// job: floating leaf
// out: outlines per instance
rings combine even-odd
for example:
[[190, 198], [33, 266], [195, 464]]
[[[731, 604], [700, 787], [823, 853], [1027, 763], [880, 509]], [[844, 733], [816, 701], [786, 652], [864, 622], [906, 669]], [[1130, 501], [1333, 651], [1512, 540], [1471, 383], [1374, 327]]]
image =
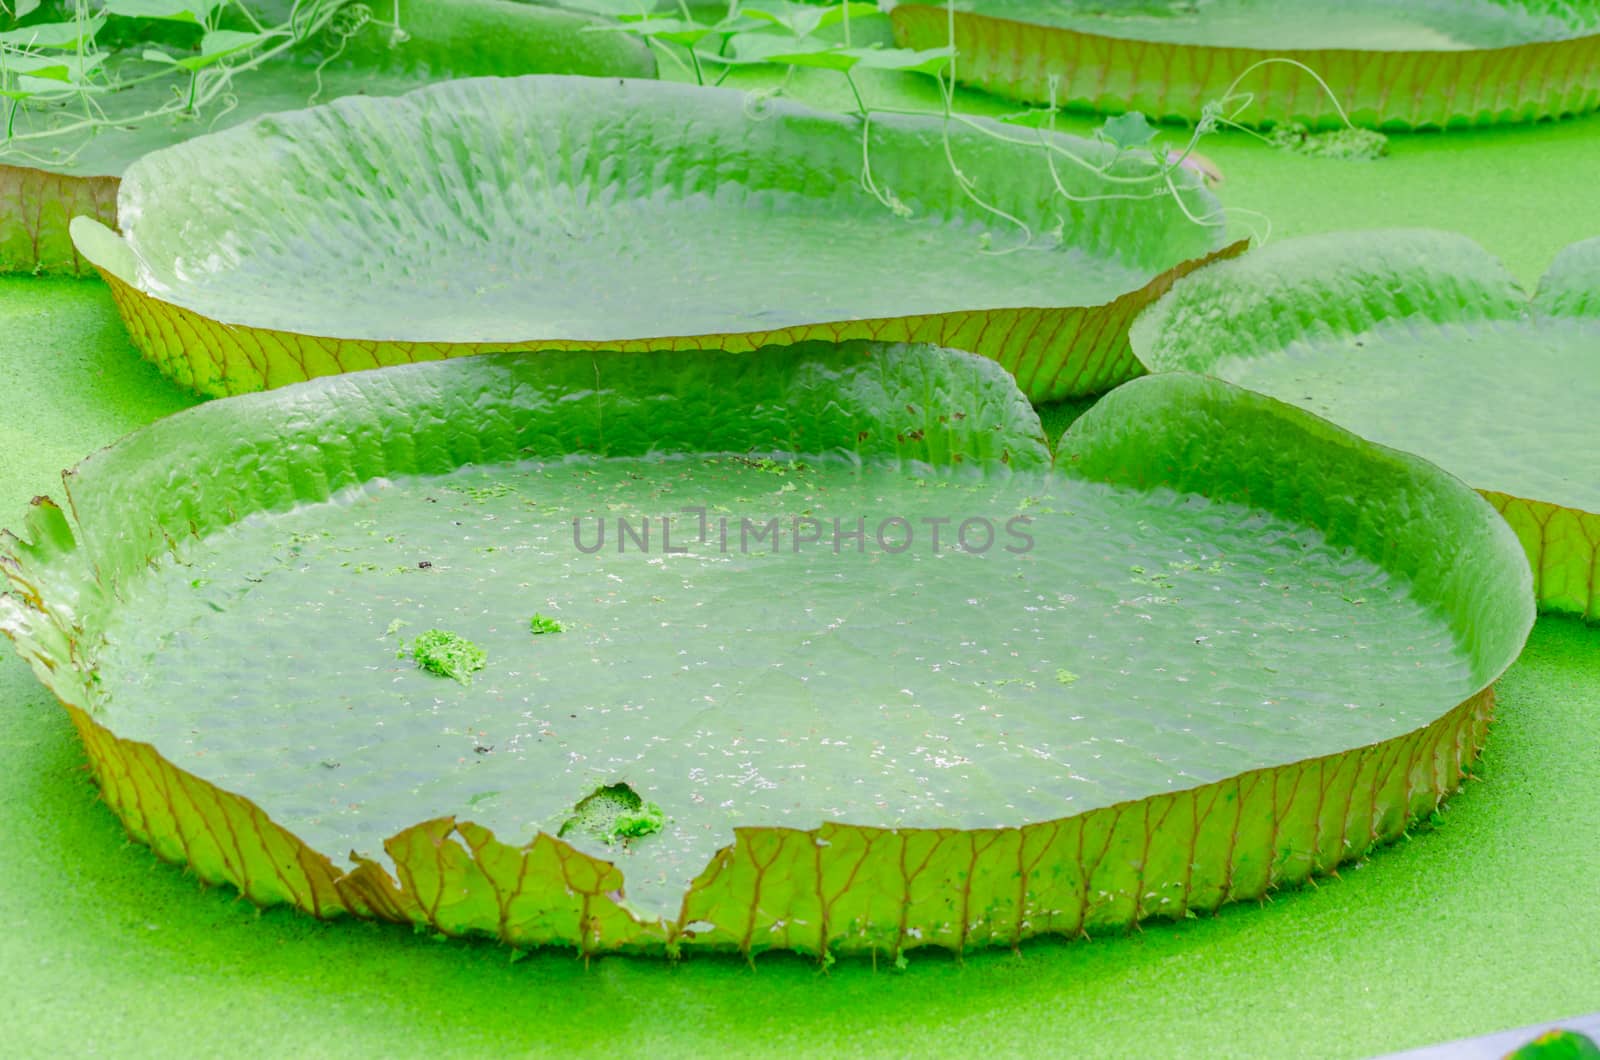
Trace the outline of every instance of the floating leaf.
[[[37, 501], [1, 566], [0, 626], [76, 722], [108, 806], [159, 853], [258, 901], [414, 923], [428, 933], [491, 935], [519, 948], [565, 944], [586, 952], [791, 951], [900, 958], [919, 945], [963, 950], [1114, 929], [1258, 897], [1365, 856], [1451, 793], [1484, 740], [1495, 678], [1517, 657], [1533, 619], [1528, 570], [1512, 533], [1478, 495], [1425, 461], [1368, 443], [1301, 411], [1209, 378], [1171, 373], [1120, 387], [1077, 421], [1051, 457], [1038, 417], [997, 365], [945, 349], [823, 344], [750, 356], [712, 352], [509, 354], [398, 367], [203, 405], [164, 419], [85, 461], [66, 480], [70, 504]], [[660, 542], [660, 490], [670, 485], [760, 524], [804, 517], [810, 489], [874, 524], [837, 551], [812, 526], [725, 548], [715, 527]], [[397, 611], [451, 626], [498, 660], [493, 677], [455, 686], [383, 655], [381, 634]], [[652, 546], [589, 554], [570, 526], [598, 509], [651, 521]], [[576, 631], [531, 645], [521, 617], [533, 581], [574, 616]], [[537, 508], [514, 489], [479, 501], [444, 486], [538, 481]], [[779, 494], [759, 458], [806, 464]], [[420, 550], [446, 561], [427, 574], [386, 565]], [[1159, 573], [1163, 588], [1128, 585], [1130, 565]], [[1041, 497], [1035, 517], [1015, 524], [1021, 500]]]
[[1238, 116], [1245, 123], [1300, 122], [1313, 129], [1342, 127], [1346, 113], [1359, 125], [1381, 128], [1447, 128], [1529, 121], [1591, 111], [1600, 106], [1600, 5], [1523, 0], [1481, 4], [1343, 4], [1322, 0], [1225, 0], [1215, 3], [1076, 4], [1050, 0], [984, 0], [955, 10], [953, 41], [943, 3], [899, 3], [890, 12], [896, 43], [909, 48], [954, 45], [961, 57], [956, 77], [967, 84], [1007, 98], [1199, 121], [1216, 102], [1251, 103]]
[[[981, 214], [951, 170], [942, 116], [876, 115], [867, 130], [874, 180], [922, 215], [909, 222], [844, 174], [861, 171], [863, 127], [859, 119], [776, 100], [757, 113], [743, 92], [654, 82], [545, 77], [455, 81], [392, 100], [354, 99], [262, 121], [150, 156], [131, 169], [122, 194], [139, 205], [118, 235], [81, 224], [77, 245], [111, 278], [143, 352], [182, 382], [210, 393], [242, 392], [332, 372], [483, 351], [619, 344], [628, 350], [698, 346], [741, 350], [816, 337], [936, 340], [993, 357], [1017, 372], [1025, 391], [1037, 400], [1106, 390], [1135, 366], [1126, 344], [1126, 324], [1183, 269], [1216, 246], [1219, 230], [1195, 225], [1171, 197], [1077, 203], [1066, 214], [1038, 145], [997, 143], [988, 129], [949, 128], [951, 155], [991, 201], [1031, 225], [1039, 246], [1070, 246], [1071, 253], [988, 254], [974, 226]], [[519, 190], [535, 172], [553, 188], [583, 184], [570, 209], [526, 204]], [[480, 171], [471, 154], [444, 144], [520, 144], [518, 164]], [[1060, 167], [1068, 189], [1084, 199], [1124, 189], [1086, 166]], [[397, 215], [384, 204], [455, 185], [479, 190]], [[1061, 136], [1052, 144], [1102, 166], [1115, 159], [1108, 145]], [[1184, 194], [1194, 212], [1214, 210], [1215, 200], [1185, 175]], [[284, 248], [286, 224], [326, 252], [312, 257]], [[381, 150], [394, 161], [384, 168], [327, 162]], [[587, 143], [634, 162], [596, 170]], [[992, 244], [1021, 243], [1027, 234], [996, 226]], [[219, 255], [230, 262], [222, 272], [192, 265]], [[344, 295], [352, 281], [369, 289], [359, 301]], [[609, 205], [626, 188], [628, 207]]]
[[1437, 231], [1335, 233], [1284, 241], [1183, 279], [1133, 328], [1134, 351], [1152, 370], [1204, 371], [1296, 404], [1375, 441], [1420, 454], [1481, 490], [1515, 527], [1533, 565], [1539, 602], [1549, 610], [1600, 618], [1600, 476], [1595, 475], [1596, 410], [1600, 408], [1600, 304], [1585, 295], [1600, 288], [1600, 239], [1574, 244], [1557, 259], [1532, 304], [1499, 262], [1466, 237]]

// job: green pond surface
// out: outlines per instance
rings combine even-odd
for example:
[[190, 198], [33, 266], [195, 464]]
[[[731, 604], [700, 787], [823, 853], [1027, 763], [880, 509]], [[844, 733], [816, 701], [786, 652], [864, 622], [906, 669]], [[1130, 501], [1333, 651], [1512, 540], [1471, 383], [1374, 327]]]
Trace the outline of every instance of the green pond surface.
[[1509, 46], [1533, 41], [1566, 39], [1600, 29], [1600, 20], [1584, 18], [1575, 11], [1540, 13], [1555, 6], [1507, 0], [1161, 0], [961, 0], [957, 9], [1079, 31], [1135, 40], [1262, 49], [1455, 50]]
[[[125, 839], [120, 823], [97, 800], [72, 726], [18, 658], [0, 656], [0, 800], [8, 827], [0, 875], [0, 1002], [16, 1015], [5, 1036], [16, 1053], [151, 1055], [549, 1054], [618, 1056], [970, 1054], [975, 1042], [995, 1054], [1057, 1053], [1111, 1057], [1262, 1055], [1356, 1057], [1600, 1009], [1600, 919], [1582, 914], [1600, 868], [1600, 710], [1600, 628], [1546, 616], [1498, 688], [1497, 720], [1477, 774], [1431, 828], [1308, 890], [1123, 937], [1032, 945], [955, 960], [916, 956], [903, 974], [844, 960], [823, 975], [811, 961], [767, 955], [751, 970], [742, 961], [697, 958], [677, 966], [615, 957], [584, 963], [565, 953], [536, 954], [513, 965], [497, 945], [442, 943], [381, 924], [318, 921], [287, 909], [257, 914], [225, 889], [199, 890], [193, 880]], [[1424, 225], [1464, 231], [1500, 256], [1530, 290], [1561, 246], [1600, 233], [1600, 117], [1525, 127], [1391, 137], [1389, 157], [1371, 164], [1311, 159], [1273, 150], [1243, 135], [1207, 139], [1201, 150], [1224, 170], [1224, 201], [1268, 214], [1278, 237], [1341, 229]], [[194, 401], [136, 357], [100, 284], [0, 278], [0, 523], [15, 526], [30, 495], [59, 492], [58, 471], [132, 429]], [[928, 107], [936, 94], [919, 81], [862, 77], [876, 100]], [[831, 77], [800, 74], [791, 88], [809, 98], [848, 107], [849, 91]], [[992, 113], [1017, 107], [964, 95], [963, 104]], [[1062, 122], [1079, 132], [1096, 121]]]
[[[375, 485], [334, 501], [250, 519], [190, 545], [123, 592], [100, 659], [110, 726], [122, 737], [151, 742], [176, 764], [252, 800], [320, 852], [383, 858], [382, 840], [424, 820], [455, 813], [517, 844], [560, 827], [574, 805], [600, 786], [626, 782], [669, 814], [667, 829], [621, 852], [629, 900], [652, 915], [673, 915], [690, 883], [741, 826], [1003, 827], [1055, 818], [1394, 737], [1427, 724], [1475, 690], [1468, 660], [1443, 619], [1377, 566], [1281, 519], [1195, 498], [1024, 476], [1000, 485], [857, 469], [841, 461], [773, 468], [740, 458], [572, 461]], [[459, 684], [396, 656], [399, 640], [432, 627], [460, 634], [487, 652], [488, 667]], [[562, 622], [561, 635], [530, 636], [534, 611]], [[575, 839], [594, 855], [618, 857], [597, 839]]]

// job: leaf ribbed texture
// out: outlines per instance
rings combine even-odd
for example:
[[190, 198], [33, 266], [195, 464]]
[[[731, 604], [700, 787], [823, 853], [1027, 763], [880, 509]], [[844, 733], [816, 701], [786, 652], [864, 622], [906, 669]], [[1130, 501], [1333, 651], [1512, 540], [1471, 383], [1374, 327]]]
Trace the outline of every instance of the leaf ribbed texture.
[[[1041, 144], [1006, 142], [1007, 129], [948, 128], [938, 117], [891, 115], [862, 120], [778, 100], [762, 104], [741, 92], [644, 81], [533, 77], [455, 81], [388, 100], [351, 100], [265, 120], [148, 156], [132, 169], [120, 193], [126, 231], [121, 239], [87, 222], [74, 227], [79, 246], [106, 274], [139, 349], [170, 376], [208, 395], [238, 394], [328, 374], [481, 352], [588, 348], [748, 350], [815, 339], [930, 342], [984, 355], [1007, 366], [1035, 403], [1102, 392], [1138, 373], [1125, 337], [1132, 318], [1220, 243], [1220, 229], [1193, 223], [1173, 197], [1071, 201], [1059, 195]], [[951, 170], [948, 150], [990, 203], [1027, 223], [1036, 245], [1012, 249], [1023, 233], [972, 202]], [[1058, 136], [1053, 145], [1127, 174], [1137, 165], [1099, 143]], [[1118, 190], [1098, 174], [1062, 162], [1059, 177], [1082, 200]], [[901, 218], [861, 186], [864, 138], [875, 183], [907, 205]], [[1213, 213], [1216, 200], [1189, 176], [1179, 188], [1191, 212]], [[352, 283], [365, 291], [359, 300], [341, 294]]]
[[1466, 237], [1444, 232], [1395, 230], [1322, 235], [1290, 240], [1189, 276], [1135, 324], [1132, 343], [1149, 369], [1207, 372], [1309, 409], [1376, 441], [1423, 455], [1481, 490], [1514, 527], [1532, 565], [1539, 604], [1550, 611], [1600, 618], [1600, 491], [1592, 464], [1600, 384], [1600, 239], [1585, 240], [1562, 250], [1531, 301], [1498, 260]]
[[[1308, 880], [1395, 838], [1449, 794], [1482, 746], [1493, 705], [1491, 683], [1516, 656], [1533, 620], [1527, 573], [1512, 534], [1472, 492], [1415, 457], [1375, 447], [1303, 412], [1216, 381], [1174, 372], [1130, 383], [1092, 409], [1061, 441], [1060, 472], [1086, 481], [1205, 495], [1315, 526], [1333, 544], [1373, 558], [1445, 614], [1469, 656], [1476, 691], [1421, 727], [1381, 742], [1055, 819], [997, 828], [741, 827], [686, 891], [677, 915], [641, 919], [624, 903], [622, 870], [545, 833], [513, 847], [472, 822], [446, 817], [415, 823], [384, 843], [388, 863], [309, 848], [253, 803], [168, 762], [149, 745], [110, 732], [93, 660], [98, 632], [124, 585], [182, 538], [218, 531], [249, 515], [321, 500], [355, 483], [541, 454], [730, 451], [771, 447], [936, 465], [1044, 467], [1050, 459], [1032, 411], [1001, 369], [980, 359], [918, 348], [774, 352], [764, 363], [716, 354], [476, 358], [344, 377], [198, 407], [139, 432], [68, 475], [71, 514], [42, 498], [0, 562], [11, 591], [0, 599], [0, 626], [72, 715], [109, 804], [138, 840], [262, 904], [288, 903], [322, 917], [350, 914], [418, 924], [452, 935], [489, 935], [515, 946], [568, 945], [584, 953], [789, 950], [893, 958], [924, 945], [954, 950], [1122, 929], [1152, 917], [1182, 917]], [[723, 378], [718, 400], [663, 417], [661, 396]], [[972, 414], [959, 422], [937, 415], [940, 394], [961, 394]], [[580, 400], [562, 399], [584, 377], [598, 388]]]

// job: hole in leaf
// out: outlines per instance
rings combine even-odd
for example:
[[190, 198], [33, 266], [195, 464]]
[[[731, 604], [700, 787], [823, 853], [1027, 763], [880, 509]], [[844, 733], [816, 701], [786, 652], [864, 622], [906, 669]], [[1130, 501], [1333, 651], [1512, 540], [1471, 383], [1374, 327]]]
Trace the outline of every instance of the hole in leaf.
[[624, 844], [660, 832], [666, 823], [666, 816], [658, 804], [645, 800], [625, 782], [600, 787], [577, 803], [572, 814], [562, 825], [557, 834], [563, 837], [575, 831], [585, 833], [608, 844], [620, 841]]

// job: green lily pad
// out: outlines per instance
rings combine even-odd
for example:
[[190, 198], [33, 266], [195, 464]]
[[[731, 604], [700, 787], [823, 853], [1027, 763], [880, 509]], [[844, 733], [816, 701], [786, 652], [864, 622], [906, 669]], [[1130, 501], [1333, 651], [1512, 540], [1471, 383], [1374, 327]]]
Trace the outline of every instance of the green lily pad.
[[1515, 527], [1533, 565], [1539, 602], [1550, 610], [1600, 618], [1600, 479], [1594, 468], [1600, 432], [1600, 239], [1581, 242], [1563, 251], [1530, 302], [1498, 260], [1467, 238], [1438, 231], [1348, 232], [1289, 240], [1189, 277], [1139, 320], [1134, 329], [1135, 350], [1149, 369], [1203, 371], [1308, 409], [1374, 441], [1420, 454], [1481, 490]]
[[[1377, 128], [1447, 128], [1528, 121], [1590, 111], [1600, 105], [1600, 9], [1588, 4], [1554, 4], [1533, 0], [1349, 0], [1131, 0], [957, 0], [954, 27], [958, 80], [1005, 97], [1099, 111], [1137, 110], [1162, 119], [1200, 120], [1215, 100], [1253, 98], [1239, 119], [1247, 123], [1300, 122], [1313, 128], [1343, 125], [1340, 108], [1357, 124]], [[949, 18], [944, 4], [898, 4], [891, 13], [896, 40], [904, 47], [925, 48], [950, 43]]]
[[[82, 214], [115, 224], [115, 182], [133, 162], [151, 152], [267, 114], [351, 95], [390, 96], [451, 77], [549, 72], [653, 78], [656, 65], [646, 43], [614, 34], [582, 32], [603, 22], [590, 15], [539, 5], [491, 0], [399, 0], [398, 7], [385, 0], [380, 17], [397, 12], [406, 36], [395, 40], [389, 26], [369, 21], [345, 41], [329, 32], [284, 52], [255, 69], [237, 74], [231, 88], [237, 104], [131, 123], [129, 119], [172, 104], [174, 86], [186, 85], [184, 78], [148, 80], [160, 63], [199, 68], [229, 55], [248, 35], [209, 35], [201, 51], [169, 53], [140, 44], [108, 55], [109, 70], [130, 87], [95, 94], [95, 106], [108, 120], [92, 128], [81, 128], [82, 107], [24, 107], [15, 115], [15, 142], [0, 142], [0, 270], [84, 271], [66, 230], [71, 217]], [[252, 4], [268, 22], [288, 19], [289, 3]], [[156, 6], [182, 12], [195, 5], [176, 3]]]
[[[87, 219], [72, 227], [80, 251], [108, 277], [138, 348], [170, 376], [209, 395], [236, 394], [341, 371], [483, 352], [572, 348], [749, 350], [807, 339], [935, 341], [1000, 360], [1035, 401], [1107, 390], [1137, 370], [1125, 338], [1131, 318], [1220, 242], [1219, 229], [1193, 223], [1173, 197], [1070, 202], [1053, 183], [1047, 147], [992, 127], [950, 127], [950, 154], [987, 202], [1030, 225], [1026, 233], [972, 200], [951, 169], [941, 118], [892, 115], [862, 119], [729, 91], [649, 81], [536, 77], [453, 81], [390, 100], [354, 99], [265, 119], [144, 158], [121, 187], [122, 237]], [[1098, 143], [1060, 136], [1045, 142], [1124, 176], [1149, 166]], [[1123, 190], [1098, 172], [1064, 162], [1056, 166], [1065, 187], [1079, 198]], [[1181, 192], [1194, 214], [1214, 213], [1215, 199], [1187, 175]], [[878, 197], [862, 186], [864, 146]]]
[[[67, 477], [68, 506], [37, 502], [23, 540], [9, 539], [0, 625], [73, 716], [110, 805], [139, 839], [255, 900], [593, 952], [793, 949], [821, 956], [1012, 944], [1031, 935], [1094, 933], [1264, 894], [1363, 855], [1451, 793], [1484, 739], [1495, 677], [1516, 657], [1534, 617], [1526, 567], [1513, 534], [1480, 497], [1422, 460], [1371, 445], [1291, 407], [1201, 376], [1170, 374], [1128, 383], [1076, 422], [1053, 461], [1036, 416], [1007, 374], [990, 361], [946, 350], [850, 345], [763, 351], [496, 355], [339, 376], [181, 412], [88, 459]], [[394, 654], [401, 628], [445, 629], [481, 650], [470, 684], [445, 680]], [[566, 623], [558, 637], [528, 636], [531, 608]]]

